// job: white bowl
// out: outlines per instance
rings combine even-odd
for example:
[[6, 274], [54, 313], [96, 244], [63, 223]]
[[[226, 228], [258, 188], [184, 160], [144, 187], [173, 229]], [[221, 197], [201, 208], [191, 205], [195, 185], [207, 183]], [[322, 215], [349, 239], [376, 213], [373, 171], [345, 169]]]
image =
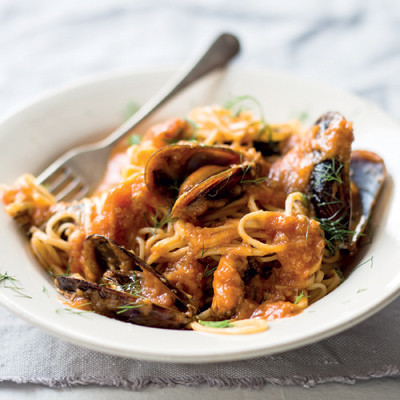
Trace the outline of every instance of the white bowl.
[[[79, 315], [56, 311], [63, 308], [51, 281], [32, 255], [27, 241], [5, 212], [0, 211], [0, 235], [2, 242], [0, 257], [0, 272], [7, 272], [18, 279], [23, 292], [32, 298], [25, 298], [0, 285], [0, 303], [16, 315], [54, 335], [74, 343], [104, 352], [127, 357], [167, 361], [194, 362], [206, 362], [238, 359], [284, 351], [316, 341], [339, 332], [361, 321], [393, 300], [400, 290], [400, 207], [400, 190], [394, 183], [400, 179], [400, 157], [397, 153], [400, 146], [400, 127], [376, 107], [350, 94], [280, 73], [263, 70], [230, 68], [222, 73], [213, 74], [188, 90], [149, 119], [138, 131], [155, 122], [173, 116], [181, 116], [194, 106], [222, 102], [232, 95], [252, 95], [260, 101], [267, 121], [280, 122], [295, 118], [306, 111], [308, 115], [307, 123], [311, 124], [319, 115], [329, 110], [339, 111], [349, 120], [353, 121], [356, 139], [353, 147], [375, 151], [384, 158], [389, 175], [375, 210], [373, 221], [374, 234], [372, 243], [360, 250], [359, 262], [370, 260], [352, 272], [346, 281], [330, 294], [295, 317], [272, 321], [268, 331], [250, 336], [221, 336], [189, 331], [173, 331], [132, 325], [94, 314]], [[0, 123], [1, 183], [11, 184], [23, 172], [37, 174], [56, 157], [70, 147], [103, 135], [121, 123], [128, 104], [133, 101], [141, 105], [173, 73], [170, 69], [132, 73], [126, 73], [91, 80], [47, 95], [14, 113]]]

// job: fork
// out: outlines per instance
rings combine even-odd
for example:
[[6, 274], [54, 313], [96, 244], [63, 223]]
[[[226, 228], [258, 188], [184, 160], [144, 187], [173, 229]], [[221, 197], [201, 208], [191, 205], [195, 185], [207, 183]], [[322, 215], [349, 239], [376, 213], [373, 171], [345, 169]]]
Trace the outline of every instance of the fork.
[[57, 201], [66, 201], [79, 200], [94, 191], [104, 174], [107, 160], [116, 141], [127, 134], [154, 111], [172, 97], [192, 83], [215, 69], [225, 66], [240, 50], [240, 45], [238, 40], [233, 34], [225, 33], [217, 37], [204, 52], [193, 61], [183, 66], [172, 79], [168, 82], [130, 118], [103, 140], [93, 144], [78, 146], [68, 151], [57, 159], [41, 173], [36, 178], [37, 183], [45, 185], [49, 192], [53, 194]]

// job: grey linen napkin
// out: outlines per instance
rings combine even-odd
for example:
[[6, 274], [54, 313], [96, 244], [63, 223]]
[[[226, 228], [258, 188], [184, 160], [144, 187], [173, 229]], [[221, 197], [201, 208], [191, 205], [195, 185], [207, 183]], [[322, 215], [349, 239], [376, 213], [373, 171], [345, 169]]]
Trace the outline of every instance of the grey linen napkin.
[[0, 356], [0, 382], [34, 383], [58, 387], [93, 384], [122, 387], [137, 390], [153, 385], [160, 387], [179, 384], [188, 385], [197, 385], [203, 383], [224, 388], [232, 387], [259, 388], [268, 383], [284, 385], [299, 385], [308, 387], [327, 382], [350, 383], [371, 378], [400, 376], [400, 348], [398, 344], [400, 337], [400, 298], [378, 313], [355, 327], [333, 337], [299, 349], [280, 354], [236, 362], [193, 364], [163, 363], [134, 360], [99, 353], [66, 343], [50, 336], [16, 318], [0, 307], [0, 335], [1, 339]]

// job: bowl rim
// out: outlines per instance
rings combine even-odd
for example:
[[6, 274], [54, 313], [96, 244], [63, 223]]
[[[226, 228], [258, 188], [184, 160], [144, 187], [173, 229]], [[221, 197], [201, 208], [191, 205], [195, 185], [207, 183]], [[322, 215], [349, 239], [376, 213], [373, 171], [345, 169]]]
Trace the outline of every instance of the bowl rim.
[[[245, 359], [265, 354], [272, 354], [297, 348], [329, 337], [354, 326], [377, 312], [395, 299], [400, 293], [400, 283], [383, 298], [370, 306], [360, 314], [332, 327], [328, 326], [323, 330], [316, 333], [307, 335], [290, 343], [283, 343], [274, 347], [273, 351], [263, 349], [241, 350], [231, 353], [197, 356], [181, 354], [177, 356], [169, 353], [157, 354], [147, 351], [135, 350], [135, 354], [127, 354], [126, 350], [114, 347], [106, 344], [78, 334], [72, 331], [65, 332], [61, 327], [50, 325], [45, 319], [27, 311], [20, 304], [15, 304], [9, 296], [3, 296], [0, 292], [0, 304], [19, 317], [49, 333], [67, 340], [72, 343], [99, 351], [126, 357], [158, 361], [176, 361], [186, 363], [197, 363], [227, 361]], [[28, 109], [52, 98], [74, 90], [79, 90], [86, 86], [97, 85], [102, 82], [128, 78], [137, 75], [145, 74], [150, 76], [155, 73], [172, 74], [176, 69], [171, 67], [161, 68], [154, 67], [152, 68], [128, 69], [91, 75], [87, 77], [83, 77], [70, 83], [57, 86], [19, 104], [4, 115], [0, 117], [0, 126], [10, 119], [16, 117]], [[310, 84], [324, 91], [328, 90], [361, 102], [373, 108], [393, 124], [400, 132], [400, 126], [377, 106], [353, 94], [341, 89], [335, 88], [313, 80], [304, 79], [289, 73], [268, 69], [253, 67], [234, 66], [229, 68], [237, 73], [253, 71], [286, 77], [304, 84]]]

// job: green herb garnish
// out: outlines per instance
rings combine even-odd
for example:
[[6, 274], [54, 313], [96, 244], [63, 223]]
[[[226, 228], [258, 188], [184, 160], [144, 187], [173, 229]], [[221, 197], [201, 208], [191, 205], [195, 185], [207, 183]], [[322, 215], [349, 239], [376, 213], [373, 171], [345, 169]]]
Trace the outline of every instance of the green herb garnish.
[[118, 307], [119, 311], [117, 311], [117, 314], [120, 314], [132, 309], [138, 308], [143, 306], [143, 304], [141, 303], [131, 303], [121, 306]]
[[[155, 216], [150, 217], [150, 219], [153, 225], [153, 227], [151, 227], [147, 217], [146, 213], [144, 213], [145, 221], [146, 219], [146, 224], [151, 233], [155, 236], [157, 235], [157, 230], [162, 228], [167, 224], [170, 222], [173, 222], [177, 219], [171, 217], [171, 210], [169, 210], [168, 214], [163, 218], [160, 219], [159, 215], [158, 217], [158, 210], [156, 210], [156, 212]], [[154, 229], [154, 231], [151, 230]]]
[[[323, 232], [325, 232], [324, 237], [326, 245], [331, 254], [334, 254], [336, 249], [336, 244], [343, 242], [351, 235], [355, 234], [356, 232], [348, 229], [346, 223], [342, 221], [345, 219], [347, 214], [347, 210], [340, 209], [334, 214], [328, 218], [314, 218], [318, 221]], [[337, 217], [340, 212], [342, 212], [341, 216], [338, 219]]]
[[66, 277], [70, 275], [70, 270], [73, 259], [72, 257], [71, 259], [67, 265], [66, 270], [64, 274], [56, 274], [51, 270], [59, 266], [53, 265], [51, 265], [49, 269], [46, 271], [48, 275], [54, 278], [61, 277]]
[[128, 140], [128, 144], [131, 145], [138, 145], [140, 144], [142, 140], [142, 136], [141, 136], [137, 134], [133, 134], [129, 136]]
[[[6, 273], [0, 273], [0, 283], [3, 283], [3, 287], [11, 290], [16, 293], [19, 297], [29, 298], [33, 298], [32, 297], [25, 294], [26, 293], [24, 293], [20, 291], [25, 289], [19, 286], [18, 286], [20, 282], [19, 281], [15, 276], [12, 276], [7, 273], [9, 272], [4, 272]], [[7, 281], [9, 284], [8, 286], [6, 283]]]
[[373, 256], [370, 257], [370, 258], [360, 264], [356, 267], [355, 267], [353, 271], [354, 271], [366, 264], [370, 262], [371, 263], [370, 268], [374, 267], [373, 266]]
[[334, 269], [336, 270], [335, 271], [341, 280], [344, 280], [344, 277], [342, 272], [340, 268], [338, 267]]
[[344, 165], [343, 163], [337, 161], [333, 158], [331, 164], [321, 163], [317, 164], [314, 168], [314, 172], [322, 174], [316, 179], [316, 185], [323, 184], [326, 182], [336, 181], [340, 184], [344, 184], [340, 176], [341, 171]]
[[[83, 316], [85, 317], [87, 313], [91, 313], [94, 311], [88, 310], [81, 310], [73, 308], [57, 308], [56, 311], [56, 313], [60, 314], [61, 313], [69, 313], [78, 315]], [[91, 304], [91, 302], [87, 302], [87, 303], [82, 304], [79, 306], [83, 306]]]
[[241, 112], [245, 110], [253, 111], [254, 110], [258, 112], [261, 121], [264, 121], [263, 113], [262, 108], [260, 103], [257, 99], [252, 96], [248, 95], [244, 95], [242, 96], [238, 96], [230, 99], [225, 102], [224, 107], [232, 111], [233, 115], [236, 116], [240, 115]]
[[293, 304], [297, 305], [301, 299], [306, 298], [310, 297], [309, 296], [305, 296], [303, 290], [298, 296], [298, 292], [296, 289], [296, 294], [294, 303]]
[[358, 288], [357, 293], [359, 293], [363, 292], [369, 289], [366, 288], [361, 288], [363, 289], [359, 289]]
[[212, 268], [209, 268], [209, 267], [208, 263], [204, 271], [203, 276], [204, 277], [206, 278], [212, 275], [213, 275], [217, 268], [217, 266]]
[[125, 119], [127, 120], [135, 114], [139, 109], [139, 108], [138, 104], [132, 101], [127, 104], [124, 114], [125, 115]]
[[305, 111], [301, 112], [297, 118], [300, 122], [304, 122], [309, 116], [310, 115], [306, 112]]
[[202, 252], [200, 258], [204, 258], [203, 257], [207, 252], [209, 249], [210, 248], [205, 248], [204, 243], [203, 241]]
[[140, 281], [140, 277], [134, 272], [132, 278], [131, 276], [132, 281], [119, 287], [125, 292], [127, 292], [132, 295], [136, 297], [145, 298], [142, 294], [142, 290]]
[[233, 327], [234, 325], [229, 320], [217, 321], [206, 321], [198, 320], [198, 323], [206, 327], [217, 328], [224, 328]]
[[239, 182], [242, 183], [249, 183], [256, 184], [264, 182], [269, 178], [266, 176], [262, 176], [264, 177], [254, 178], [256, 179], [244, 180], [243, 179]]

